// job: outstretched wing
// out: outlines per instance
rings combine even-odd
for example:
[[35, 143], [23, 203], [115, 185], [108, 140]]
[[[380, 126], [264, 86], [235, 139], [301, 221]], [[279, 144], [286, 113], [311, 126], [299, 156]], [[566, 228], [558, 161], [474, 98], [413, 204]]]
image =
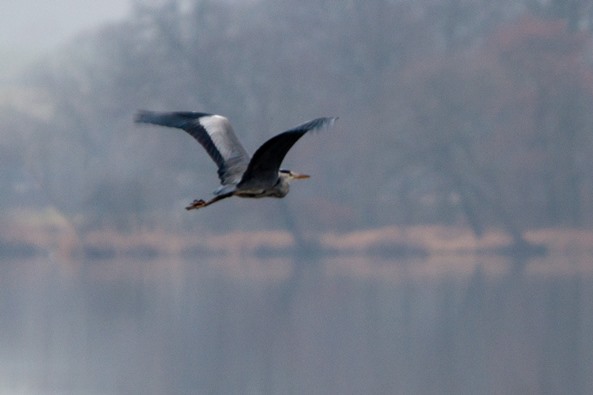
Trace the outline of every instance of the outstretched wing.
[[237, 138], [228, 119], [219, 115], [195, 112], [165, 112], [139, 111], [135, 118], [135, 122], [153, 124], [182, 129], [191, 135], [202, 145], [218, 167], [218, 173], [221, 183], [225, 185], [238, 183], [246, 170], [250, 160], [249, 156]]
[[270, 139], [257, 149], [248, 165], [247, 169], [244, 173], [240, 184], [244, 185], [261, 184], [267, 185], [275, 183], [277, 179], [280, 166], [287, 153], [294, 144], [306, 133], [310, 131], [329, 127], [334, 123], [337, 118], [318, 118], [297, 126]]

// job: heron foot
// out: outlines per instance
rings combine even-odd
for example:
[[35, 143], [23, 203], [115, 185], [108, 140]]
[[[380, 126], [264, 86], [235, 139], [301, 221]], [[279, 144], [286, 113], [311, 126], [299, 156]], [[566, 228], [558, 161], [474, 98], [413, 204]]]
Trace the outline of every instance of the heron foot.
[[198, 209], [206, 206], [208, 204], [202, 199], [198, 199], [200, 200], [195, 199], [191, 204], [186, 207], [186, 210]]

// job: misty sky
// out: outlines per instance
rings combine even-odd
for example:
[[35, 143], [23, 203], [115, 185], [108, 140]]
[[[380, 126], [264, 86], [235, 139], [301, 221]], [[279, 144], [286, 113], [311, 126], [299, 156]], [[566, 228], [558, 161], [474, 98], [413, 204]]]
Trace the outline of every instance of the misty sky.
[[1, 62], [11, 66], [21, 61], [33, 58], [38, 54], [50, 51], [80, 32], [88, 30], [105, 23], [123, 18], [128, 12], [130, 8], [130, 1], [124, 0], [105, 0], [101, 1], [89, 0], [56, 0], [50, 1], [28, 0], [3, 0], [0, 9], [0, 57], [5, 59]]

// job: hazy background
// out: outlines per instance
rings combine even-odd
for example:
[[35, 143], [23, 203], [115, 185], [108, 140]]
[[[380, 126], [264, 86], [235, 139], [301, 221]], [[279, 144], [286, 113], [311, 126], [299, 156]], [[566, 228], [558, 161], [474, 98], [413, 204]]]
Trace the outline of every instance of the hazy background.
[[[222, 113], [230, 118], [249, 151], [277, 132], [319, 115], [340, 116], [337, 130], [307, 137], [292, 150], [284, 165], [315, 175], [315, 182], [300, 183], [290, 196], [290, 210], [280, 202], [225, 202], [224, 209], [199, 213], [208, 230], [285, 227], [296, 206], [311, 230], [349, 230], [365, 227], [435, 223], [468, 225], [478, 236], [490, 226], [501, 227], [518, 242], [524, 229], [553, 226], [588, 227], [593, 223], [593, 177], [591, 36], [589, 2], [532, 1], [484, 2], [477, 0], [440, 2], [422, 1], [331, 2], [271, 3], [263, 1], [139, 1], [110, 15], [97, 9], [95, 15], [112, 21], [95, 28], [72, 15], [72, 39], [66, 40], [68, 28], [51, 29], [51, 24], [66, 25], [32, 6], [31, 20], [20, 27], [32, 35], [9, 34], [19, 46], [2, 45], [3, 50], [42, 55], [19, 67], [5, 83], [1, 97], [2, 209], [35, 209], [51, 207], [80, 226], [125, 228], [166, 224], [195, 226], [195, 219], [180, 210], [189, 200], [209, 194], [217, 182], [212, 162], [186, 134], [132, 124], [133, 114], [138, 108], [193, 110]], [[95, 14], [91, 6], [80, 14]]]
[[131, 9], [131, 2], [110, 0], [99, 3], [88, 1], [58, 0], [50, 4], [46, 4], [31, 0], [23, 1], [8, 1], [3, 4], [1, 17], [2, 25], [2, 47], [6, 49], [20, 50], [24, 52], [32, 53], [54, 49], [57, 45], [71, 39], [82, 31], [87, 31], [100, 25], [123, 19]]
[[[0, 393], [408, 393], [412, 394], [545, 393], [585, 394], [593, 391], [592, 227], [593, 223], [593, 2], [589, 0], [474, 0], [272, 1], [144, 0], [96, 3], [64, 0], [45, 4], [30, 1], [10, 2], [0, 7], [0, 348]], [[296, 183], [285, 200], [232, 199], [190, 214], [182, 208], [196, 198], [207, 198], [218, 182], [214, 165], [199, 145], [183, 132], [132, 123], [136, 109], [205, 111], [228, 116], [249, 152], [274, 134], [317, 116], [340, 116], [333, 129], [304, 137], [287, 156], [284, 166], [313, 176], [309, 181]]]
[[123, 19], [131, 10], [131, 2], [110, 0], [98, 3], [90, 1], [60, 0], [50, 3], [41, 2], [33, 0], [7, 1], [2, 4], [0, 16], [0, 64], [3, 70], [1, 82], [6, 83], [12, 77], [29, 62], [58, 49], [62, 45], [76, 36], [89, 31], [103, 24], [110, 23]]

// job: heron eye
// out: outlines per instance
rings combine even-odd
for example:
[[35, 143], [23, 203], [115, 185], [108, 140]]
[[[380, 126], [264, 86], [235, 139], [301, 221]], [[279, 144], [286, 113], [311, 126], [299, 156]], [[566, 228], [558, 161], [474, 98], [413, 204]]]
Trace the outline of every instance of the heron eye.
[[280, 169], [279, 172], [285, 174], [289, 174], [292, 173], [288, 170], [284, 169]]

